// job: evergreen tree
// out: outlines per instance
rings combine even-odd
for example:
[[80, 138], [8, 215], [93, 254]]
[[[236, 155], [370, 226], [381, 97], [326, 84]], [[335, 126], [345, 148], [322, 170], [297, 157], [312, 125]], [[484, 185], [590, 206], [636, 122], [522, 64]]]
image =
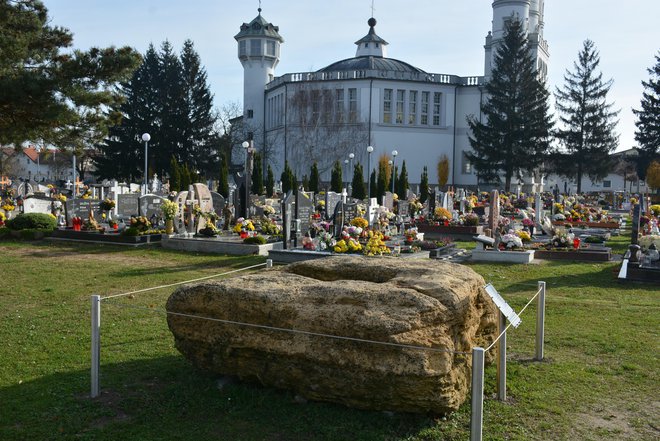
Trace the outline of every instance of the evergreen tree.
[[311, 168], [311, 170], [309, 182], [309, 190], [314, 192], [317, 193], [319, 192], [320, 184], [320, 177], [317, 162], [314, 162]]
[[424, 166], [420, 180], [420, 192], [419, 199], [422, 204], [428, 200], [429, 196], [429, 192], [428, 171], [427, 166]]
[[309, 179], [307, 175], [303, 175], [302, 182], [302, 184], [303, 188], [307, 191], [309, 191], [309, 188], [310, 184]]
[[362, 166], [359, 162], [354, 165], [352, 184], [352, 197], [359, 200], [362, 200], [366, 198], [366, 188], [364, 180], [364, 175]]
[[504, 38], [495, 55], [494, 65], [489, 82], [484, 86], [488, 97], [481, 107], [485, 123], [473, 116], [467, 119], [472, 134], [469, 138], [472, 150], [467, 156], [474, 165], [481, 178], [493, 181], [500, 181], [499, 172], [503, 172], [505, 179], [505, 190], [509, 192], [512, 178], [523, 170], [531, 171], [538, 167], [545, 158], [549, 149], [549, 133], [552, 127], [552, 122], [549, 114], [548, 93], [543, 82], [539, 78], [535, 69], [535, 62], [530, 53], [529, 45], [521, 24], [518, 20], [514, 19], [507, 22]]
[[228, 167], [228, 160], [224, 152], [220, 157], [220, 171], [217, 192], [227, 199], [229, 196]]
[[72, 149], [92, 146], [105, 137], [109, 126], [118, 123], [121, 116], [116, 111], [123, 98], [117, 83], [128, 80], [140, 63], [140, 55], [128, 47], [91, 48], [87, 51], [69, 50], [73, 43], [73, 36], [68, 29], [52, 25], [47, 9], [41, 1], [34, 0], [10, 1], [0, 1], [0, 144], [14, 144], [19, 147], [24, 141], [41, 141]]
[[404, 160], [402, 164], [400, 175], [395, 184], [396, 186], [397, 193], [400, 199], [406, 199], [407, 193], [409, 186], [408, 177], [405, 160]]
[[268, 163], [267, 170], [267, 174], [265, 183], [266, 189], [267, 194], [266, 192], [267, 197], [272, 197], [274, 194], [274, 189], [275, 185], [273, 172], [271, 167]]
[[382, 161], [379, 161], [378, 175], [377, 180], [375, 197], [377, 198], [379, 204], [383, 205], [383, 197], [387, 191], [387, 187], [388, 179], [390, 174], [389, 171], [390, 167], [387, 166], [387, 163], [383, 163]]
[[369, 198], [374, 198], [377, 193], [377, 178], [376, 171], [375, 169], [371, 171], [370, 179], [370, 193]]
[[555, 132], [565, 150], [558, 155], [557, 172], [565, 176], [577, 178], [577, 193], [581, 192], [582, 176], [587, 175], [594, 181], [606, 176], [613, 166], [609, 154], [618, 146], [618, 136], [615, 132], [617, 111], [612, 110], [613, 104], [605, 102], [613, 80], [603, 82], [602, 73], [597, 71], [600, 61], [599, 54], [592, 41], [586, 40], [578, 56], [578, 61], [574, 63], [574, 72], [566, 71], [564, 78], [565, 83], [563, 89], [557, 88], [555, 93], [557, 110], [562, 127]]
[[185, 40], [180, 58], [181, 66], [181, 76], [183, 83], [183, 99], [184, 109], [187, 113], [186, 118], [181, 121], [183, 136], [180, 152], [180, 157], [189, 159], [196, 170], [211, 174], [219, 160], [218, 152], [219, 138], [214, 126], [217, 119], [213, 112], [213, 95], [210, 90], [206, 71], [201, 65], [200, 59], [191, 40]]
[[635, 133], [635, 139], [640, 144], [639, 154], [637, 162], [637, 172], [640, 179], [646, 179], [646, 173], [647, 169], [653, 160], [658, 158], [660, 151], [660, 54], [655, 56], [656, 60], [655, 66], [647, 70], [650, 76], [649, 82], [643, 81], [644, 91], [642, 97], [640, 110], [632, 109], [637, 118], [635, 122], [637, 129]]
[[331, 173], [331, 190], [338, 193], [342, 192], [343, 183], [342, 178], [342, 168], [339, 161], [335, 161]]
[[295, 190], [295, 184], [293, 172], [286, 161], [284, 169], [281, 175], [282, 189], [283, 195], [285, 195], [291, 190]]
[[187, 164], [184, 165], [184, 166], [180, 168], [181, 180], [181, 191], [187, 191], [192, 183], [192, 178], [190, 170]]
[[254, 161], [253, 168], [251, 177], [252, 181], [251, 188], [252, 194], [259, 195], [263, 194], [263, 179], [262, 166], [261, 153], [257, 152], [253, 154]]
[[179, 164], [173, 155], [170, 162], [170, 191], [181, 191], [181, 172]]

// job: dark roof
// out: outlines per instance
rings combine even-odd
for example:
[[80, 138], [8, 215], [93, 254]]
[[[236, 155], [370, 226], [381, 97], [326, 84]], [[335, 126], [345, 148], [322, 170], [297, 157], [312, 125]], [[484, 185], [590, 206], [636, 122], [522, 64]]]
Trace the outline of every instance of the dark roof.
[[285, 42], [279, 33], [279, 27], [267, 22], [261, 15], [259, 10], [259, 15], [249, 23], [243, 23], [240, 28], [240, 32], [234, 37], [237, 41], [240, 38], [254, 36], [264, 36], [274, 38], [281, 42]]
[[376, 21], [373, 17], [369, 19], [368, 23], [370, 27], [368, 34], [356, 42], [354, 43], [359, 46], [361, 43], [370, 42], [375, 42], [387, 45], [388, 43], [383, 39], [376, 34], [374, 28], [376, 24]]
[[354, 70], [376, 70], [402, 72], [425, 73], [426, 72], [409, 64], [402, 61], [390, 58], [377, 57], [373, 56], [362, 56], [341, 60], [329, 65], [317, 72], [349, 71]]

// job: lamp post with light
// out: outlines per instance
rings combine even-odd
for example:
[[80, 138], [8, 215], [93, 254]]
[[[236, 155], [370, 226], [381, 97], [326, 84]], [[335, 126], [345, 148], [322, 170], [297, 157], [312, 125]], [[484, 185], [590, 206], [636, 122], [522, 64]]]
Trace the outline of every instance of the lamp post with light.
[[354, 179], [354, 173], [353, 160], [355, 156], [355, 154], [354, 153], [350, 153], [349, 156], [349, 163], [351, 178], [349, 182], [349, 188], [351, 191], [351, 195], [352, 193], [352, 183]]
[[395, 189], [396, 173], [395, 166], [396, 156], [398, 155], [398, 151], [393, 149], [392, 153], [393, 157], [392, 164], [392, 191], [393, 195], [395, 193]]
[[143, 195], [148, 192], [148, 143], [151, 138], [149, 133], [143, 133], [141, 137], [142, 141], [144, 141], [145, 145], [144, 158], [144, 180]]
[[371, 205], [371, 178], [370, 180], [371, 172], [371, 153], [372, 153], [374, 149], [371, 145], [367, 147], [368, 159], [368, 172], [367, 176], [368, 184], [368, 192], [367, 196], [368, 200], [367, 209], [367, 219], [369, 225], [371, 222], [370, 203]]
[[250, 180], [250, 176], [249, 163], [251, 151], [251, 141], [244, 141], [241, 146], [246, 150], [245, 171], [245, 200], [243, 212], [246, 219], [249, 217], [248, 212], [249, 191]]

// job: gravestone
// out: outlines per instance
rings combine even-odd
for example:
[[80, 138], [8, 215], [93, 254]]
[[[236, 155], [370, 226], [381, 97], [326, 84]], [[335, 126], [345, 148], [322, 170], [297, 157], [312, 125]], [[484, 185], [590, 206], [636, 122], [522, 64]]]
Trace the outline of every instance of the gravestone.
[[290, 245], [291, 233], [291, 223], [293, 219], [293, 210], [294, 198], [293, 194], [290, 190], [282, 201], [283, 237], [283, 245], [284, 249], [289, 249]]
[[386, 192], [383, 198], [383, 206], [385, 206], [388, 210], [392, 211], [393, 209], [393, 201], [394, 201], [393, 197], [393, 193], [389, 192]]
[[308, 197], [304, 195], [302, 191], [299, 191], [296, 195], [296, 205], [295, 209], [296, 213], [296, 217], [300, 222], [300, 233], [303, 237], [308, 232], [311, 226], [311, 222], [312, 216], [315, 213], [313, 201]]
[[52, 203], [52, 199], [44, 197], [33, 196], [29, 196], [23, 200], [23, 213], [36, 213], [51, 214], [53, 208]]
[[342, 194], [331, 191], [327, 191], [326, 194], [325, 205], [326, 215], [326, 219], [330, 219], [333, 215], [335, 211], [337, 204], [342, 201]]
[[88, 199], [76, 199], [74, 200], [68, 199], [65, 204], [67, 220], [68, 223], [73, 217], [89, 218], [90, 211], [96, 220], [101, 220], [102, 211], [100, 208], [100, 200]]
[[162, 217], [161, 207], [164, 199], [160, 196], [152, 194], [149, 194], [139, 197], [139, 205], [140, 209], [139, 211], [141, 216], [145, 216], [147, 219], [151, 219], [154, 215], [158, 218]]
[[398, 204], [398, 215], [402, 217], [407, 217], [410, 215], [409, 210], [409, 202], [407, 201], [399, 201]]
[[[213, 212], [214, 210], [211, 192], [206, 184], [196, 183], [192, 185], [194, 191], [195, 203], [197, 203], [203, 213]], [[207, 221], [205, 217], [199, 216], [196, 220], [196, 226], [195, 233], [199, 233], [199, 231], [203, 229], [207, 226]]]
[[251, 193], [250, 198], [249, 213], [249, 217], [262, 216], [264, 215], [264, 210], [263, 208], [266, 202], [266, 196], [252, 195]]
[[349, 225], [352, 220], [359, 216], [357, 203], [341, 203], [337, 205], [335, 210], [333, 223], [335, 227], [335, 236], [338, 236], [342, 230], [344, 225]]
[[374, 225], [378, 221], [379, 209], [376, 198], [371, 198], [369, 201], [368, 208], [367, 206], [368, 211], [367, 216], [368, 214], [368, 220], [370, 225]]
[[641, 208], [640, 204], [635, 204], [633, 210], [632, 223], [631, 244], [636, 246], [639, 242], [639, 230], [640, 226]]
[[225, 198], [220, 194], [216, 192], [212, 191], [211, 192], [213, 211], [220, 217], [224, 216], [223, 215], [223, 210], [225, 206]]
[[498, 227], [499, 220], [500, 214], [500, 206], [499, 193], [497, 190], [493, 190], [490, 195], [490, 210], [488, 218], [488, 227], [491, 231], [491, 234], [494, 234]]
[[467, 202], [465, 198], [464, 197], [460, 199], [459, 204], [459, 210], [461, 213], [465, 213], [466, 211]]
[[186, 211], [185, 209], [187, 223], [186, 228], [187, 234], [193, 235], [198, 232], [197, 227], [197, 217], [194, 212], [194, 206], [198, 202], [196, 198], [194, 186], [189, 184], [189, 188], [187, 193], [187, 197], [185, 201]]
[[450, 195], [447, 191], [447, 193], [443, 193], [442, 198], [442, 207], [450, 211], [450, 212], [453, 211], [453, 201]]
[[127, 219], [133, 216], [137, 216], [139, 212], [139, 194], [133, 193], [129, 193], [127, 194], [121, 194], [117, 195], [116, 214], [121, 219]]
[[541, 193], [537, 192], [535, 195], [535, 228], [540, 229], [542, 220], [544, 217], [543, 206], [543, 202], [541, 197]]
[[177, 213], [174, 219], [174, 228], [176, 233], [179, 234], [186, 233], [185, 224], [186, 213], [185, 211], [186, 205], [185, 201], [187, 200], [188, 191], [183, 191], [178, 193], [174, 200], [178, 208]]
[[431, 216], [432, 217], [438, 204], [437, 205], [437, 200], [438, 194], [434, 191], [430, 191], [429, 194], [428, 204], [429, 210], [429, 216]]

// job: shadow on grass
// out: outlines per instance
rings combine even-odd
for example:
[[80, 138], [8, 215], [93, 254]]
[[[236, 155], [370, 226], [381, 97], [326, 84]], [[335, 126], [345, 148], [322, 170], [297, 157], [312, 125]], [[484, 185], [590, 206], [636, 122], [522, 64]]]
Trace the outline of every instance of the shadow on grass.
[[0, 438], [5, 441], [31, 439], [47, 440], [52, 439], [102, 440], [129, 439], [138, 440], [392, 440], [404, 438], [434, 426], [435, 422], [427, 416], [360, 411], [333, 404], [310, 402], [302, 404], [287, 392], [239, 382], [219, 388], [216, 378], [193, 368], [180, 356], [163, 357], [101, 366], [101, 397], [89, 399], [89, 372], [85, 370], [53, 374], [21, 384], [0, 389]]
[[137, 277], [147, 275], [165, 274], [172, 273], [202, 270], [213, 269], [220, 273], [243, 268], [254, 265], [265, 263], [265, 258], [261, 256], [230, 256], [232, 257], [214, 255], [220, 260], [215, 261], [201, 262], [190, 264], [175, 266], [169, 266], [145, 268], [126, 268], [110, 273], [114, 277]]

